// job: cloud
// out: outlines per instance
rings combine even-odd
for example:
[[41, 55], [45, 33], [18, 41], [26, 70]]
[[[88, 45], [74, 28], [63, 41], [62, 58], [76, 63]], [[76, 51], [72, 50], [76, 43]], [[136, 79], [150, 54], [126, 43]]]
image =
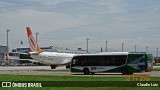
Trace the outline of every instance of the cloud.
[[22, 39], [26, 48], [28, 46], [27, 42], [25, 27], [30, 26], [34, 33], [39, 31], [39, 44], [42, 46], [49, 46], [54, 44], [60, 46], [66, 46], [72, 48], [76, 48], [80, 47], [84, 48], [86, 47], [85, 43], [85, 38], [90, 38], [89, 43], [90, 41], [90, 49], [98, 49], [98, 51], [101, 46], [105, 47], [104, 41], [109, 40], [110, 50], [121, 51], [121, 43], [124, 42], [126, 51], [130, 51], [134, 50], [134, 45], [136, 44], [140, 51], [145, 50], [144, 46], [148, 45], [152, 51], [160, 44], [158, 41], [160, 41], [159, 36], [160, 36], [159, 32], [160, 26], [159, 10], [160, 6], [159, 7], [160, 2], [157, 0], [147, 0], [143, 1], [135, 0], [134, 1], [128, 0], [0, 0], [0, 14], [1, 40], [0, 38], [1, 44], [5, 44], [5, 29], [11, 29], [10, 36], [10, 46], [15, 48], [18, 44], [20, 48], [20, 39]]
[[89, 14], [89, 15], [110, 13], [117, 13], [122, 12], [125, 6], [124, 2], [123, 0], [119, 1], [107, 0], [44, 0], [13, 0], [2, 0], [0, 6], [1, 4], [1, 7], [0, 12], [9, 11], [13, 11], [13, 12], [18, 10], [25, 9], [30, 9], [45, 12], [51, 12], [64, 13], [80, 15]]
[[[19, 37], [27, 42], [25, 27], [28, 26], [30, 26], [34, 33], [33, 34], [36, 32], [39, 32], [41, 36], [43, 36], [45, 40], [45, 36], [42, 35], [45, 34], [47, 32], [60, 30], [66, 28], [72, 28], [77, 27], [83, 25], [85, 25], [89, 23], [86, 18], [82, 17], [74, 18], [76, 17], [71, 17], [70, 15], [61, 13], [55, 13], [35, 11], [35, 10], [22, 9], [20, 10], [15, 12], [9, 13], [4, 13], [0, 14], [1, 18], [0, 19], [1, 27], [4, 31], [2, 32], [5, 32], [5, 29], [11, 29], [12, 36], [11, 34], [12, 40], [10, 41], [17, 41], [18, 44], [19, 42]], [[11, 47], [12, 46], [16, 47], [15, 43], [11, 43]], [[3, 43], [5, 44], [5, 42], [3, 39], [2, 42]], [[46, 36], [48, 36], [47, 34]]]

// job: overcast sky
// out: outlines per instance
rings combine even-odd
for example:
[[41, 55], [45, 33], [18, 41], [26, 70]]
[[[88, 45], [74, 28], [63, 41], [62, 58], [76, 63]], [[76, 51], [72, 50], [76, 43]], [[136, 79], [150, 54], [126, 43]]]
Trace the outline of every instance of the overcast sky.
[[[0, 45], [6, 45], [6, 29], [10, 29], [9, 36], [9, 45], [10, 49], [20, 47], [29, 47], [28, 41], [25, 28], [26, 26], [30, 26], [35, 37], [35, 32], [39, 32], [38, 38], [38, 42], [40, 46], [58, 46], [67, 48], [76, 49], [80, 47], [86, 50], [86, 38], [89, 38], [89, 50], [100, 50], [101, 46], [105, 50], [105, 41], [108, 40], [108, 47], [109, 51], [121, 51], [121, 47], [122, 41], [124, 44], [124, 51], [134, 51], [134, 46], [137, 45], [137, 51], [146, 51], [146, 46], [149, 46], [149, 51], [155, 54], [156, 48], [160, 48], [160, 0], [0, 0]], [[20, 44], [21, 41], [23, 41], [23, 45]]]

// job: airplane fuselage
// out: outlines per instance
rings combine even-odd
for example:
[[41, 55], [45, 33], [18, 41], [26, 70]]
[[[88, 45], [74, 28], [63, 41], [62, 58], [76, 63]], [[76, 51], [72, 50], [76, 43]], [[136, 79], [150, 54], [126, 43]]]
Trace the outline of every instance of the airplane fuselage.
[[48, 64], [56, 64], [54, 65], [59, 64], [65, 64], [70, 63], [72, 58], [75, 54], [65, 53], [50, 52], [42, 52], [38, 53], [34, 52], [30, 52], [31, 57], [36, 60], [40, 62], [42, 62]]

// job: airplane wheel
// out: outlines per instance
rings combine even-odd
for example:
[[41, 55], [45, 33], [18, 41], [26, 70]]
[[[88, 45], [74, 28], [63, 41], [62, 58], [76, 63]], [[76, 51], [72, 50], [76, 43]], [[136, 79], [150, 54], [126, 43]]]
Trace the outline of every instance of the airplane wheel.
[[51, 65], [51, 69], [55, 69], [57, 67], [55, 65]]

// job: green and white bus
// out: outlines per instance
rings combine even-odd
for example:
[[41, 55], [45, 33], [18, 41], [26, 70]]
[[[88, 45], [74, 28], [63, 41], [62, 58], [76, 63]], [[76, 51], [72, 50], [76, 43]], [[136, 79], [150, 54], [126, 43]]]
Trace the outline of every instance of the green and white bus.
[[78, 73], [78, 72], [86, 74], [92, 74], [105, 72], [118, 73], [122, 73], [123, 75], [128, 74], [133, 74], [135, 72], [139, 72], [147, 70], [145, 69], [149, 69], [151, 70], [153, 66], [152, 62], [153, 60], [152, 54], [143, 52], [145, 53], [123, 52], [101, 52], [103, 53], [91, 54], [77, 55], [72, 58], [71, 63], [71, 72], [74, 73]]

